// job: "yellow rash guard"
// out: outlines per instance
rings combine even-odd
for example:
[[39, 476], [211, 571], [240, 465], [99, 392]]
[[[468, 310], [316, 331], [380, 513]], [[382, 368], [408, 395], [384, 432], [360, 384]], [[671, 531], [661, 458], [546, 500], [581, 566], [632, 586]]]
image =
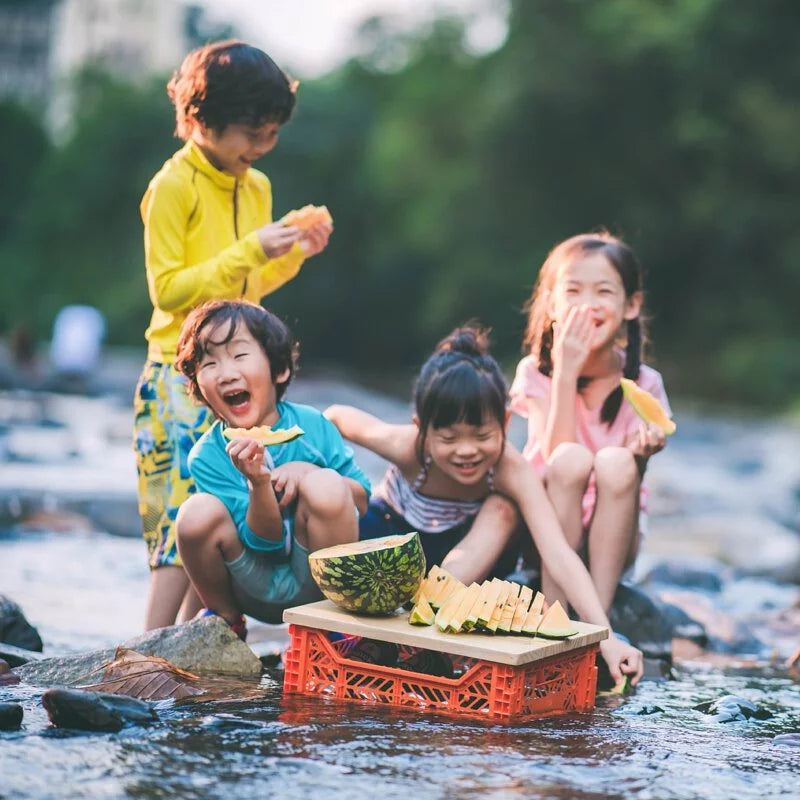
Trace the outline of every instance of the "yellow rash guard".
[[148, 360], [171, 364], [174, 360], [181, 323], [192, 309], [208, 300], [244, 298], [256, 303], [296, 275], [304, 259], [303, 251], [297, 243], [282, 257], [268, 260], [258, 240], [256, 230], [272, 220], [272, 199], [270, 182], [264, 174], [252, 168], [238, 178], [214, 168], [196, 144], [190, 141], [168, 161], [151, 181], [140, 205], [144, 228], [145, 259], [149, 293], [154, 308], [150, 325], [145, 334], [148, 341]]

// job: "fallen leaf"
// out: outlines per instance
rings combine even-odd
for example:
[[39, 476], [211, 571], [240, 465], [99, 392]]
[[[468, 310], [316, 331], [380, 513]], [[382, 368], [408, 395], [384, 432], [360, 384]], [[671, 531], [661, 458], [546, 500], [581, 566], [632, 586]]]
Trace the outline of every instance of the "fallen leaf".
[[115, 660], [94, 670], [88, 677], [102, 671], [102, 680], [98, 683], [82, 685], [76, 688], [92, 691], [123, 695], [146, 700], [178, 699], [203, 694], [205, 690], [189, 685], [193, 682], [199, 680], [198, 676], [178, 668], [165, 659], [157, 656], [147, 656], [120, 646], [115, 653]]

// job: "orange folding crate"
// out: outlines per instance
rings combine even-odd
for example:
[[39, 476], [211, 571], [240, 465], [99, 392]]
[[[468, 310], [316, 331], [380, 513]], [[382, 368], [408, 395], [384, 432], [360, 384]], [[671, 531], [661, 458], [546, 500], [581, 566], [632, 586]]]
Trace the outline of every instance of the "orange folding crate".
[[[518, 723], [545, 716], [589, 710], [594, 706], [597, 672], [594, 661], [599, 642], [609, 634], [605, 628], [576, 622], [579, 634], [564, 641], [551, 641], [519, 636], [483, 636], [476, 634], [443, 634], [434, 627], [417, 628], [408, 624], [405, 613], [394, 617], [359, 617], [343, 612], [328, 600], [286, 610], [284, 618], [290, 625], [291, 644], [286, 659], [284, 693], [325, 696], [351, 702], [375, 703], [458, 716], [477, 717], [495, 722]], [[422, 648], [446, 652], [452, 660], [457, 677], [449, 679], [347, 659], [347, 653], [358, 639], [352, 638], [330, 643], [326, 631], [332, 631], [397, 643], [402, 659]]]

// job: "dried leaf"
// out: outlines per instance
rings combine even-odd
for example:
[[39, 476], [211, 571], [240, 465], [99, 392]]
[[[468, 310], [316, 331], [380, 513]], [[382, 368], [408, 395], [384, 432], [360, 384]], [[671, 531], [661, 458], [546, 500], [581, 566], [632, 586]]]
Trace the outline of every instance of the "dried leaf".
[[123, 695], [146, 700], [176, 699], [203, 694], [204, 690], [189, 684], [198, 680], [197, 676], [176, 667], [165, 659], [155, 656], [145, 656], [135, 651], [120, 646], [115, 653], [115, 660], [98, 668], [91, 675], [103, 671], [103, 677], [99, 683], [84, 685], [77, 687], [85, 690]]

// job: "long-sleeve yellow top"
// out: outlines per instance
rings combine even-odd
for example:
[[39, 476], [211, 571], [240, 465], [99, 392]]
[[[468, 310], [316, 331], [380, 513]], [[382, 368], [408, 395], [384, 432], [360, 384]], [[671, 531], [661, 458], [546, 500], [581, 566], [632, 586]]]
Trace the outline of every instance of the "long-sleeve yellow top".
[[140, 205], [144, 228], [145, 260], [149, 293], [153, 306], [151, 322], [145, 334], [148, 344], [148, 359], [162, 363], [173, 363], [181, 325], [190, 311], [207, 300], [242, 298], [257, 302], [295, 276], [304, 260], [304, 253], [297, 242], [285, 256], [273, 259], [266, 256], [257, 237], [256, 229], [272, 221], [272, 199], [270, 182], [264, 174], [251, 168], [242, 176], [236, 177], [215, 168], [195, 143], [190, 141], [169, 159], [151, 181]]

